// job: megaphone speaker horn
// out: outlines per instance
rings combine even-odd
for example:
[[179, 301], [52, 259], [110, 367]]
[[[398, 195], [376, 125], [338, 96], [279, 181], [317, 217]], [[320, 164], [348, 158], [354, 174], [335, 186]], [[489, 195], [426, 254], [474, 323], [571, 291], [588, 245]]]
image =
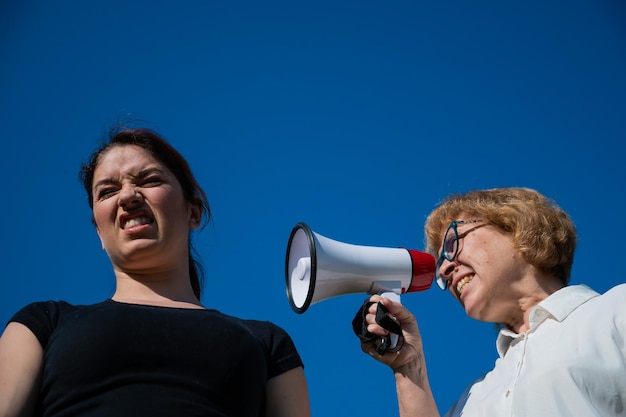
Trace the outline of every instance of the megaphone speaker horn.
[[305, 312], [311, 304], [335, 296], [351, 293], [366, 293], [370, 294], [392, 292], [397, 294], [420, 291], [430, 288], [434, 277], [435, 259], [429, 254], [411, 249], [365, 246], [355, 245], [336, 241], [313, 232], [307, 224], [300, 222], [292, 229], [289, 239], [285, 264], [285, 272], [287, 295], [292, 309], [299, 314]]

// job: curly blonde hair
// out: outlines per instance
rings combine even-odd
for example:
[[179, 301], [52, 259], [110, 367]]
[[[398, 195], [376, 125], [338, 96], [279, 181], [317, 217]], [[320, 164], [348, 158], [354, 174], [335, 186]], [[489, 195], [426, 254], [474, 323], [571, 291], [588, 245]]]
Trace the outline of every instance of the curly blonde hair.
[[512, 187], [470, 191], [464, 194], [454, 194], [447, 197], [431, 212], [426, 221], [425, 227], [426, 251], [437, 257], [442, 244], [443, 234], [452, 220], [460, 220], [460, 214], [485, 221], [511, 235], [515, 246], [530, 264], [560, 279], [567, 285], [569, 281], [577, 240], [576, 229], [569, 215], [552, 200], [532, 189]]

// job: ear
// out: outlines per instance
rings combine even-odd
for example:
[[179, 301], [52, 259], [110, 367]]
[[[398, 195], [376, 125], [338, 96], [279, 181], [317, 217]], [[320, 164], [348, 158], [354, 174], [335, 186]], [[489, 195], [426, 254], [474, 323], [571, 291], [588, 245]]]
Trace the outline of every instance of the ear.
[[202, 217], [202, 210], [200, 206], [196, 204], [191, 204], [190, 206], [189, 221], [189, 226], [191, 229], [195, 229], [199, 227], [201, 223]]

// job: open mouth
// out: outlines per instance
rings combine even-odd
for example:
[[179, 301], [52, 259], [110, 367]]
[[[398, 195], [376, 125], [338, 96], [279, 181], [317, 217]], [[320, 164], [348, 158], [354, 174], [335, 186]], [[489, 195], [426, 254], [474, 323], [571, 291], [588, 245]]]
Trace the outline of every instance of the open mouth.
[[466, 286], [474, 277], [474, 275], [469, 275], [465, 277], [458, 282], [456, 288], [459, 295], [461, 294]]
[[153, 224], [153, 220], [145, 216], [138, 216], [140, 217], [131, 218], [126, 220], [122, 225], [122, 229], [126, 230], [125, 229], [141, 225], [149, 224]]

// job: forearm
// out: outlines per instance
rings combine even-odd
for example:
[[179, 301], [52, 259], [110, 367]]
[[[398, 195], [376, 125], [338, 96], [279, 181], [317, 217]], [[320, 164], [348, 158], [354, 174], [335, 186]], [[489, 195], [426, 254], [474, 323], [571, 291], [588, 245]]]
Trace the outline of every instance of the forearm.
[[394, 371], [400, 417], [439, 417], [440, 415], [428, 381], [425, 364], [423, 360], [417, 360], [404, 366], [400, 369]]

